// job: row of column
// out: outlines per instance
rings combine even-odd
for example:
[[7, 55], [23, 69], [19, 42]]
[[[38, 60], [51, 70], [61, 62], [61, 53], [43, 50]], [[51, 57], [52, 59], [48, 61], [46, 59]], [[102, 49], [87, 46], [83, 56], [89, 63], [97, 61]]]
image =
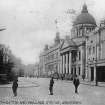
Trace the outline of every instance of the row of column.
[[71, 52], [67, 53], [66, 53], [61, 56], [62, 57], [61, 60], [61, 74], [66, 74], [71, 73]]

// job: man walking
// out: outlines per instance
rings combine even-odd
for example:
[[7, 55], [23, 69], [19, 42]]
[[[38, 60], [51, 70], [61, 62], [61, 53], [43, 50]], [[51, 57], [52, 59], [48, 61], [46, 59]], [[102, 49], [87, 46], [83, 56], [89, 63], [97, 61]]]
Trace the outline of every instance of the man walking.
[[78, 93], [78, 87], [80, 83], [79, 79], [76, 74], [73, 81], [73, 83], [75, 87], [75, 93]]
[[53, 85], [54, 83], [53, 76], [50, 81], [49, 89], [50, 91], [50, 95], [53, 95]]
[[18, 83], [18, 78], [15, 78], [13, 82], [12, 88], [14, 96], [17, 96], [17, 91], [18, 85], [17, 81]]

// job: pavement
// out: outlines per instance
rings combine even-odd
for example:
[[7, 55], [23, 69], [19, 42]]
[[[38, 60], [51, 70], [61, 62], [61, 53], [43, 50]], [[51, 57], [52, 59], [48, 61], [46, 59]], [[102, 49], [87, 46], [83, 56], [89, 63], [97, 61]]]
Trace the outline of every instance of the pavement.
[[[79, 94], [75, 94], [74, 91], [74, 87], [71, 81], [63, 80], [54, 80], [54, 95], [49, 95], [49, 89], [48, 91], [49, 85], [49, 78], [19, 78], [19, 82], [20, 86], [18, 89], [18, 93], [17, 97], [14, 97], [11, 88], [0, 88], [0, 105], [41, 105], [39, 104], [44, 105], [104, 105], [105, 103], [105, 88], [103, 87], [87, 85], [84, 85], [82, 82], [80, 85], [78, 91], [79, 89]], [[24, 87], [26, 86], [27, 88]], [[24, 86], [23, 84], [24, 82]], [[33, 86], [34, 85], [36, 86]]]
[[[85, 79], [86, 80], [80, 79], [80, 84], [92, 86], [96, 86], [96, 85], [95, 81], [89, 81]], [[105, 87], [105, 82], [98, 82], [97, 85], [97, 87]], [[73, 82], [69, 80], [65, 80], [63, 81], [68, 82], [72, 83]]]
[[[30, 78], [26, 77], [28, 78], [19, 78], [18, 81], [18, 87], [21, 88], [35, 87], [39, 86], [38, 82], [37, 84], [37, 79], [35, 82], [35, 78]], [[85, 85], [96, 86], [96, 85], [96, 83], [94, 81], [90, 82], [91, 81], [83, 80], [81, 78], [80, 83]], [[9, 84], [4, 84], [0, 85], [0, 88], [11, 88], [12, 86], [12, 82]], [[100, 87], [105, 87], [105, 82], [98, 82], [98, 85], [97, 86]], [[63, 81], [72, 83], [72, 81], [68, 80], [63, 80]]]
[[[96, 86], [96, 82], [94, 81], [81, 80], [81, 82], [80, 80], [81, 84], [93, 86]], [[105, 87], [105, 82], [97, 82], [97, 86], [100, 87]]]
[[[18, 81], [18, 87], [21, 88], [35, 87], [38, 87], [39, 85], [34, 79], [33, 77], [33, 79], [27, 78], [19, 78]], [[4, 84], [0, 85], [0, 88], [11, 88], [12, 86], [12, 82], [8, 84]]]

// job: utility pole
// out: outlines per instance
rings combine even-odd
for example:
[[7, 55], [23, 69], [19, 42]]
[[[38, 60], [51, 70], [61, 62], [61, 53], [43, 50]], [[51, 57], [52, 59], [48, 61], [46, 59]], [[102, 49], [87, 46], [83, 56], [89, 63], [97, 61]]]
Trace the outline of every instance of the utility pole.
[[[95, 83], [96, 86], [98, 86], [98, 82], [97, 82], [97, 41], [96, 41], [96, 60], [95, 60], [95, 69], [96, 69], [96, 73], [95, 74], [96, 74]], [[97, 37], [97, 36], [96, 36]], [[96, 39], [97, 39], [97, 38]]]
[[100, 34], [101, 36], [101, 32], [100, 28], [101, 30], [100, 26], [98, 31], [99, 35], [99, 42], [97, 39], [97, 35], [96, 38], [96, 59], [95, 63], [96, 75], [95, 85], [98, 86], [98, 82], [97, 73], [97, 42], [99, 46], [99, 56], [98, 54], [100, 60], [100, 54], [101, 48], [100, 44], [101, 40], [100, 38], [101, 38]]

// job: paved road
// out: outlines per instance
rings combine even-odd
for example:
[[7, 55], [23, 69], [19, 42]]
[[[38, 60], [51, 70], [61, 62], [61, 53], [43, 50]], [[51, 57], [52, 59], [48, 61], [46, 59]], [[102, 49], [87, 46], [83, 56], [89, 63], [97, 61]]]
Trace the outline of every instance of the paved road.
[[[17, 102], [19, 104], [23, 104], [19, 102], [23, 102], [24, 105], [31, 103], [30, 105], [32, 105], [34, 101], [34, 105], [36, 101], [37, 104], [39, 100], [40, 105], [44, 100], [44, 103], [52, 105], [55, 104], [60, 104], [62, 103], [64, 105], [96, 105], [104, 105], [105, 101], [105, 89], [104, 87], [100, 87], [84, 85], [81, 84], [79, 88], [79, 94], [75, 94], [74, 91], [74, 87], [72, 83], [68, 81], [55, 80], [54, 89], [54, 94], [53, 96], [49, 95], [49, 89], [48, 91], [49, 85], [49, 79], [36, 78], [32, 79], [34, 78], [29, 79], [21, 78], [18, 84], [25, 83], [28, 85], [26, 87], [22, 86], [18, 88], [18, 95], [17, 97], [13, 97], [12, 91], [11, 88], [0, 88], [0, 94], [1, 100], [5, 100], [1, 103], [5, 102], [3, 103], [7, 102], [7, 104], [11, 103], [15, 104], [12, 102]], [[28, 86], [29, 83], [29, 85], [32, 84], [32, 86]], [[36, 86], [33, 86], [34, 85]]]

